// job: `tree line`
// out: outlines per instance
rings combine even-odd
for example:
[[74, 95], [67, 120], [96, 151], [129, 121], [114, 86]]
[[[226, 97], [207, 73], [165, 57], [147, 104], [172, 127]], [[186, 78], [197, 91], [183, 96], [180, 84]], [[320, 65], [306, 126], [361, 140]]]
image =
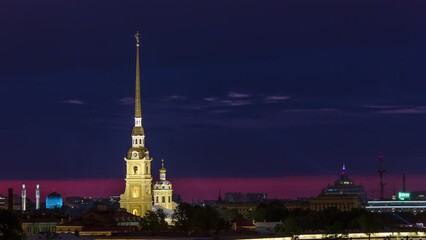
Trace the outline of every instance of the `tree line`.
[[141, 229], [151, 231], [167, 231], [197, 232], [210, 233], [230, 230], [232, 222], [237, 219], [244, 219], [253, 220], [257, 222], [279, 222], [275, 230], [278, 233], [288, 235], [297, 235], [303, 233], [322, 233], [330, 235], [356, 231], [369, 234], [378, 231], [382, 226], [379, 218], [363, 209], [354, 209], [349, 212], [344, 212], [340, 211], [336, 208], [329, 208], [323, 211], [314, 211], [297, 209], [293, 210], [286, 209], [283, 203], [279, 201], [275, 201], [267, 203], [260, 203], [257, 208], [244, 215], [238, 214], [236, 210], [231, 210], [218, 206], [210, 206], [194, 205], [186, 203], [182, 203], [178, 205], [173, 216], [174, 226], [169, 227], [165, 221], [166, 214], [160, 209], [155, 212], [150, 211], [141, 219]]

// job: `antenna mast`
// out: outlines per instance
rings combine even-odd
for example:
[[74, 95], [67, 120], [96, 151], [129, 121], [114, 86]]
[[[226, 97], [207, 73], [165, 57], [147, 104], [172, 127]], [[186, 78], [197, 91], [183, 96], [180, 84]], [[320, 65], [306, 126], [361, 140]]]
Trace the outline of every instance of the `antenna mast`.
[[378, 170], [376, 171], [379, 173], [380, 181], [380, 200], [384, 200], [384, 188], [386, 184], [386, 183], [383, 182], [383, 177], [385, 172], [386, 172], [384, 168], [383, 167], [383, 163], [384, 157], [382, 153], [380, 153], [378, 157], [379, 163], [380, 161], [380, 166]]

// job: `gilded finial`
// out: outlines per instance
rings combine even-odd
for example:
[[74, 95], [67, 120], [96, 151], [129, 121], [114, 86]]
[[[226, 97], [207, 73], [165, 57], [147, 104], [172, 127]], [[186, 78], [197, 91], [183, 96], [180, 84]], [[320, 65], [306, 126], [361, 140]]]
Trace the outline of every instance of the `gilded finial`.
[[138, 30], [135, 35], [136, 43], [138, 47], [140, 43], [140, 37], [139, 39], [140, 34]]
[[162, 168], [164, 169], [164, 159], [161, 160], [162, 164]]
[[342, 174], [346, 174], [346, 167], [345, 163], [343, 163], [342, 170]]

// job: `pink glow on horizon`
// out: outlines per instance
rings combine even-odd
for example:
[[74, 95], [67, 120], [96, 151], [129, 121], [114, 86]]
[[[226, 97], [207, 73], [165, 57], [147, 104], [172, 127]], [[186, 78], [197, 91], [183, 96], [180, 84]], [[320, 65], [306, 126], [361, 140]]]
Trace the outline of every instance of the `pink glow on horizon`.
[[[266, 178], [175, 178], [169, 179], [173, 182], [174, 192], [180, 194], [183, 200], [188, 202], [217, 199], [219, 191], [223, 194], [227, 192], [263, 192], [267, 193], [269, 199], [295, 199], [299, 197], [308, 197], [317, 196], [327, 184], [333, 184], [338, 176], [286, 176], [288, 177]], [[41, 202], [44, 202], [46, 195], [54, 191], [56, 191], [64, 197], [72, 196], [99, 197], [117, 196], [123, 193], [125, 184], [124, 179], [114, 178], [109, 179], [86, 179], [64, 180], [6, 180], [0, 181], [0, 193], [6, 195], [9, 187], [14, 188], [14, 194], [20, 195], [22, 182], [26, 184], [27, 196], [34, 201], [35, 198], [35, 190], [36, 184], [40, 184], [41, 194]], [[379, 180], [378, 176], [351, 176], [355, 183], [363, 185], [369, 197], [371, 197], [371, 192], [377, 199], [379, 192]], [[419, 191], [426, 190], [426, 175], [412, 175], [407, 177], [407, 189], [415, 191]], [[396, 191], [402, 189], [402, 176], [396, 175], [386, 175], [385, 180], [388, 184], [384, 194], [389, 197], [393, 192], [393, 185]]]

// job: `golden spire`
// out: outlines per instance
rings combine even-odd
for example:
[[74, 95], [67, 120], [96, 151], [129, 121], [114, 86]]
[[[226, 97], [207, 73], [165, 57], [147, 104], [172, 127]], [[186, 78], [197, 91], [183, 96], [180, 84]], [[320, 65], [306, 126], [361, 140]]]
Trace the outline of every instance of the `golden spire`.
[[162, 166], [159, 171], [160, 173], [160, 180], [162, 181], [166, 181], [166, 169], [164, 165], [164, 159], [162, 159], [161, 162], [162, 162]]
[[138, 31], [137, 32], [135, 35], [136, 45], [136, 83], [135, 102], [135, 118], [140, 118], [142, 117], [141, 106], [140, 85], [140, 75], [139, 56], [139, 49], [140, 41], [139, 37], [140, 35]]
[[164, 164], [164, 159], [162, 159], [161, 162], [162, 166], [160, 170], [166, 170]]

